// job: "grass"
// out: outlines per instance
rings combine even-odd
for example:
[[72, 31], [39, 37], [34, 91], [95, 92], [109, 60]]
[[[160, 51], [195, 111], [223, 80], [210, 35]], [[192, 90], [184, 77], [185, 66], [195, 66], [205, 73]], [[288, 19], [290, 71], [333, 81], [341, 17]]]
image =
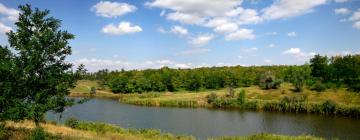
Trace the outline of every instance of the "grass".
[[[68, 127], [51, 123], [42, 123], [41, 126], [47, 134], [46, 139], [65, 140], [195, 140], [196, 138], [189, 136], [179, 136], [168, 133], [163, 133], [160, 131], [152, 129], [126, 129], [108, 124], [89, 122], [79, 122], [77, 126], [73, 128]], [[6, 124], [6, 133], [9, 135], [6, 137], [0, 137], [0, 139], [21, 140], [26, 139], [31, 136], [32, 131], [35, 127], [34, 123], [30, 121], [16, 122], [12, 122], [8, 121]], [[257, 135], [248, 136], [242, 137], [231, 137], [209, 138], [209, 140], [256, 140], [260, 139], [275, 140], [325, 140], [317, 137], [307, 136], [288, 136], [269, 134], [259, 134]]]
[[[139, 94], [114, 94], [107, 88], [101, 90], [97, 90], [95, 97], [119, 99], [123, 103], [138, 105], [149, 106], [185, 107], [214, 107], [214, 104], [209, 104], [207, 101], [207, 96], [211, 93], [215, 93], [219, 99], [215, 107], [224, 108], [230, 107], [247, 109], [271, 111], [298, 112], [306, 112], [328, 114], [323, 112], [323, 104], [328, 101], [330, 101], [336, 104], [336, 108], [331, 114], [360, 117], [360, 94], [356, 93], [350, 92], [343, 88], [337, 89], [328, 89], [322, 92], [312, 91], [314, 90], [305, 89], [301, 92], [294, 92], [291, 84], [285, 83], [278, 89], [263, 90], [257, 86], [253, 86], [234, 89], [236, 94], [240, 92], [241, 89], [245, 90], [247, 103], [241, 105], [234, 104], [234, 99], [226, 97], [229, 89], [208, 90], [193, 92], [186, 91], [170, 92], [154, 92]], [[77, 87], [72, 90], [71, 96], [90, 96], [90, 87], [98, 87], [95, 81], [80, 80]], [[303, 102], [289, 103], [291, 105], [282, 105], [280, 101], [286, 97], [290, 99], [305, 98], [307, 100]]]

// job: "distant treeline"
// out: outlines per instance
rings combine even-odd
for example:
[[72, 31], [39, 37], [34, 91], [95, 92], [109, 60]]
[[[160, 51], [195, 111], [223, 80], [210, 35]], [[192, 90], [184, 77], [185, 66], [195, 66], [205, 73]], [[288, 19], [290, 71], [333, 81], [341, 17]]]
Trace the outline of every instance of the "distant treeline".
[[177, 91], [181, 90], [196, 91], [206, 89], [217, 89], [227, 87], [246, 87], [254, 85], [258, 85], [264, 89], [274, 89], [279, 87], [282, 82], [288, 82], [294, 84], [294, 91], [301, 91], [304, 86], [314, 90], [321, 91], [330, 88], [336, 88], [345, 87], [353, 91], [360, 92], [360, 55], [335, 56], [331, 57], [316, 55], [310, 60], [310, 64], [298, 66], [289, 66], [285, 65], [275, 66], [255, 66], [245, 67], [241, 66], [223, 67], [193, 68], [195, 69], [173, 69], [166, 67], [159, 69], [136, 70], [124, 71], [125, 70], [117, 71], [101, 70], [94, 73], [83, 73], [79, 72], [79, 75], [82, 79], [97, 80], [101, 86], [107, 86], [115, 93], [140, 93], [154, 91], [158, 92], [165, 91]]

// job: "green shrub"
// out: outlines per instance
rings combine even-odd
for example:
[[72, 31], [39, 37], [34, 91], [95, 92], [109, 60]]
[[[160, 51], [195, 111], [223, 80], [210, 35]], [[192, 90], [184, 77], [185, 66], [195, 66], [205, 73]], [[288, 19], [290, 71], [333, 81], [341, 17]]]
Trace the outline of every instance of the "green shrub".
[[79, 123], [77, 119], [73, 117], [68, 118], [65, 122], [65, 126], [72, 128], [77, 128], [77, 127]]
[[326, 101], [322, 104], [323, 109], [322, 107], [322, 109], [323, 113], [328, 114], [333, 114], [335, 112], [336, 104], [333, 102], [328, 100]]
[[243, 108], [251, 110], [257, 110], [259, 107], [259, 105], [257, 101], [247, 101], [243, 104]]
[[210, 104], [214, 102], [218, 97], [214, 92], [210, 93], [206, 98], [207, 98], [207, 102]]
[[91, 96], [92, 95], [96, 94], [96, 88], [95, 87], [91, 87], [90, 92]]
[[45, 140], [47, 136], [47, 134], [44, 130], [44, 129], [40, 127], [36, 127], [32, 132], [29, 138], [29, 140]]
[[327, 88], [327, 86], [321, 82], [319, 81], [318, 81], [313, 85], [312, 90], [314, 90], [320, 92], [325, 91]]

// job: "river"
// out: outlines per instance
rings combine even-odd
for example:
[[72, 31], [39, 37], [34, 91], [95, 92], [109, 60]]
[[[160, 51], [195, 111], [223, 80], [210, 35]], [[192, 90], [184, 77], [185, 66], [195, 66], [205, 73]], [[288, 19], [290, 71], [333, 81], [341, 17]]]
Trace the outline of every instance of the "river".
[[[100, 122], [108, 123], [120, 126], [126, 128], [153, 128], [179, 135], [192, 135], [198, 138], [203, 139], [208, 137], [231, 136], [243, 136], [261, 133], [269, 133], [289, 135], [296, 135], [307, 134], [327, 138], [354, 139], [360, 139], [360, 120], [343, 117], [333, 117], [309, 114], [282, 113], [264, 112], [259, 112], [232, 110], [224, 110], [200, 108], [179, 108], [157, 107], [147, 107], [123, 104], [116, 100], [96, 98], [84, 103], [67, 108], [63, 115], [62, 123], [67, 117], [74, 117], [80, 120]], [[58, 120], [58, 114], [48, 113], [47, 120]]]

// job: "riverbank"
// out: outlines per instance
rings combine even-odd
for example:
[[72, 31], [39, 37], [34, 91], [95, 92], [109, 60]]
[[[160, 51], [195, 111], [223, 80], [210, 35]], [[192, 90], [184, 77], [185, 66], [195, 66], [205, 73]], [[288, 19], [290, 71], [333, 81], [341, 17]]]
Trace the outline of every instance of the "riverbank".
[[[71, 96], [76, 97], [92, 96], [94, 97], [118, 99], [124, 103], [136, 105], [150, 106], [183, 107], [201, 107], [226, 108], [233, 108], [253, 110], [264, 111], [277, 111], [286, 112], [309, 113], [328, 114], [332, 115], [347, 116], [356, 118], [360, 118], [360, 94], [350, 92], [345, 89], [330, 89], [322, 92], [318, 92], [307, 89], [301, 92], [294, 92], [291, 85], [286, 83], [281, 85], [280, 89], [274, 89], [264, 90], [256, 86], [233, 89], [234, 96], [228, 94], [228, 89], [223, 89], [208, 91], [189, 92], [185, 91], [157, 93], [156, 92], [139, 94], [114, 94], [108, 89], [97, 90], [97, 94], [91, 95], [89, 93], [90, 87], [98, 87], [95, 81], [79, 81], [78, 86], [72, 90]], [[244, 90], [244, 97], [243, 101], [239, 101], [239, 94], [241, 90]], [[209, 100], [210, 94], [215, 95], [214, 99]]]
[[[77, 139], [86, 140], [127, 140], [195, 140], [196, 138], [189, 136], [178, 136], [168, 133], [163, 133], [160, 131], [152, 129], [126, 129], [108, 124], [87, 122], [76, 122], [69, 127], [61, 125], [54, 123], [42, 123], [41, 126], [44, 129], [46, 138], [48, 139], [65, 140], [79, 140]], [[7, 122], [5, 128], [0, 131], [0, 139], [23, 140], [31, 137], [33, 132], [32, 131], [35, 127], [34, 123], [29, 121], [25, 121], [21, 122]], [[308, 136], [289, 136], [269, 134], [259, 134], [255, 135], [242, 137], [229, 137], [213, 138], [209, 138], [209, 140], [253, 140], [257, 139], [278, 140], [324, 140], [323, 138]]]

